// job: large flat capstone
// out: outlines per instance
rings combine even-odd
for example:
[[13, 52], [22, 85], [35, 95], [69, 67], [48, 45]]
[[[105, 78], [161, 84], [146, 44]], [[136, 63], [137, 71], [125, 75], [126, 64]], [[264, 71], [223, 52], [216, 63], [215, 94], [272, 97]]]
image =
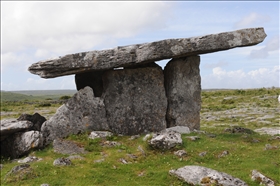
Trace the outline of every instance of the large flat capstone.
[[243, 29], [234, 31], [208, 35], [197, 37], [174, 39], [169, 39], [147, 43], [118, 47], [112, 49], [95, 51], [84, 52], [73, 54], [69, 54], [58, 58], [40, 61], [31, 65], [28, 69], [31, 73], [36, 74], [44, 78], [52, 78], [67, 75], [75, 74], [95, 70], [103, 70], [112, 69], [118, 67], [126, 67], [138, 65], [142, 63], [147, 63], [165, 59], [178, 58], [226, 50], [238, 47], [242, 47], [255, 45], [261, 42], [265, 39], [266, 35], [263, 28], [251, 28], [247, 29]]

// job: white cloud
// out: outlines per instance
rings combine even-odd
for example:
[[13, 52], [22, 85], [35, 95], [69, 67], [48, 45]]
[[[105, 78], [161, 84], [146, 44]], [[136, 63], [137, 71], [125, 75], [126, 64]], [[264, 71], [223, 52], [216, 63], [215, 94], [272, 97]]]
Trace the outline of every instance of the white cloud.
[[274, 87], [279, 87], [279, 79], [280, 67], [276, 66], [272, 68], [261, 68], [247, 72], [246, 72], [242, 69], [233, 71], [229, 71], [225, 70], [220, 67], [213, 68], [212, 73], [213, 74], [207, 75], [202, 77], [202, 87], [203, 89], [214, 88], [227, 88], [231, 89], [242, 88], [254, 88], [269, 87], [276, 86]]
[[251, 59], [255, 59], [264, 58], [268, 57], [270, 53], [274, 51], [278, 51], [278, 57], [279, 55], [279, 35], [272, 37], [271, 39], [266, 42], [265, 46], [259, 49], [253, 50], [251, 51], [250, 56]]
[[2, 48], [4, 53], [17, 51], [32, 47], [37, 49], [60, 53], [64, 53], [84, 50], [92, 48], [105, 43], [118, 38], [131, 37], [142, 31], [165, 27], [165, 23], [168, 18], [168, 10], [172, 7], [170, 3], [160, 2], [77, 2], [40, 2], [1, 2], [2, 8]]
[[242, 28], [258, 26], [263, 26], [261, 25], [265, 24], [271, 20], [271, 18], [269, 16], [256, 13], [257, 12], [253, 12], [248, 15], [244, 17], [233, 26], [236, 28]]

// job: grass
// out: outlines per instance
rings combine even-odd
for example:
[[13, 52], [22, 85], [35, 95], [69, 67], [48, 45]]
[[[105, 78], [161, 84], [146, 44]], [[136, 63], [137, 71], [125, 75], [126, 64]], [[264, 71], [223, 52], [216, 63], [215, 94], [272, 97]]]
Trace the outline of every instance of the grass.
[[[43, 161], [30, 163], [33, 173], [22, 179], [15, 177], [11, 179], [4, 181], [5, 175], [18, 163], [2, 158], [1, 163], [5, 165], [1, 171], [1, 185], [5, 186], [18, 185], [22, 186], [29, 185], [39, 185], [46, 182], [52, 186], [59, 185], [118, 185], [122, 186], [129, 185], [188, 185], [168, 174], [169, 169], [176, 169], [188, 165], [198, 165], [203, 166], [227, 173], [244, 181], [251, 186], [256, 186], [260, 184], [251, 181], [250, 175], [252, 170], [255, 169], [280, 184], [280, 150], [279, 140], [271, 140], [271, 136], [267, 135], [261, 135], [257, 133], [248, 134], [228, 133], [223, 130], [231, 125], [237, 125], [252, 129], [264, 127], [268, 127], [279, 126], [279, 104], [276, 98], [280, 93], [280, 89], [273, 88], [268, 90], [263, 88], [252, 90], [229, 90], [207, 91], [202, 91], [202, 107], [201, 114], [202, 118], [206, 115], [214, 115], [218, 117], [213, 120], [209, 120], [201, 119], [201, 129], [207, 133], [194, 133], [182, 135], [183, 145], [177, 147], [173, 150], [163, 152], [158, 150], [151, 149], [142, 139], [143, 135], [136, 139], [130, 140], [130, 136], [113, 136], [104, 140], [113, 140], [121, 143], [121, 145], [114, 147], [101, 146], [102, 139], [93, 140], [87, 138], [88, 133], [76, 135], [70, 135], [67, 139], [75, 142], [91, 152], [81, 155], [85, 158], [82, 160], [76, 159], [72, 160], [73, 165], [64, 167], [56, 167], [51, 164], [56, 158], [68, 156], [55, 153], [51, 145], [44, 149], [32, 152], [36, 157], [43, 158]], [[33, 113], [35, 105], [28, 105], [17, 103], [19, 105], [13, 105], [13, 102], [6, 102], [6, 108], [18, 112], [23, 106], [25, 112]], [[183, 149], [187, 151], [187, 156], [181, 158], [174, 155], [174, 150]], [[275, 116], [264, 120], [271, 122], [264, 124], [257, 119], [266, 115], [274, 115]], [[225, 117], [227, 112], [239, 111], [237, 116], [233, 117]], [[201, 137], [197, 141], [192, 141], [185, 137], [194, 135]], [[278, 149], [264, 150], [266, 144], [270, 144], [273, 146], [278, 146]], [[218, 156], [224, 151], [228, 151], [230, 153], [222, 158]], [[142, 147], [146, 153], [145, 157], [138, 149], [138, 145]], [[120, 162], [121, 157], [131, 163], [125, 164]], [[138, 157], [134, 160], [126, 154], [133, 154]], [[53, 105], [44, 107], [48, 109], [57, 107], [60, 105]], [[205, 150], [208, 153], [203, 157], [198, 155]], [[98, 163], [93, 161], [103, 159], [105, 161]], [[246, 117], [250, 117], [254, 118], [248, 122]], [[207, 134], [216, 134], [214, 138]], [[247, 114], [245, 118], [240, 115]]]

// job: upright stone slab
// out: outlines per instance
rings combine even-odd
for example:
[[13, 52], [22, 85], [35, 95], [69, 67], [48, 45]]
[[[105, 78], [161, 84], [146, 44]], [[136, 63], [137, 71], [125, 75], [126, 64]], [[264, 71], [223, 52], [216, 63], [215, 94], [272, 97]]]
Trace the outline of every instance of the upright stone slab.
[[88, 131], [101, 130], [108, 130], [105, 107], [104, 103], [102, 99], [94, 96], [93, 91], [90, 87], [86, 87], [78, 92], [64, 104], [58, 108], [56, 114], [48, 120], [42, 125], [41, 131], [43, 135], [44, 141], [43, 145], [47, 145], [51, 143], [54, 139], [59, 138], [63, 138], [71, 134], [76, 134]]
[[180, 126], [186, 126], [190, 128], [190, 130], [196, 129], [200, 129], [200, 119], [201, 97], [201, 80], [199, 67], [200, 61], [200, 56], [191, 56], [188, 57], [173, 59], [169, 61], [164, 70], [165, 85], [166, 93], [168, 99], [167, 118], [167, 127]]
[[133, 135], [156, 131], [160, 131], [166, 128], [166, 122], [165, 118], [167, 106], [167, 101], [164, 88], [164, 79], [162, 69], [159, 67], [148, 67], [144, 68], [114, 70], [108, 71], [103, 75], [104, 91], [104, 99], [109, 128], [116, 134]]

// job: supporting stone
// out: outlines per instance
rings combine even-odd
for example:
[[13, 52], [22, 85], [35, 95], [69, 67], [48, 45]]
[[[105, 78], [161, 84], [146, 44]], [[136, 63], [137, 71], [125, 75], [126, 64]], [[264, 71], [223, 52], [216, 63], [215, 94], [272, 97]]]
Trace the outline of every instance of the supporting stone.
[[200, 119], [201, 97], [201, 80], [199, 67], [200, 61], [200, 56], [192, 56], [188, 57], [173, 59], [169, 61], [164, 70], [165, 86], [168, 103], [167, 113], [166, 117], [167, 121], [167, 127], [180, 126], [186, 126], [190, 128], [190, 130], [196, 129], [200, 129]]
[[104, 99], [108, 123], [110, 130], [114, 133], [128, 135], [134, 135], [143, 133], [160, 131], [166, 128], [166, 122], [165, 118], [167, 106], [167, 101], [164, 88], [164, 79], [162, 69], [159, 67], [147, 67], [145, 68], [114, 70], [108, 71], [103, 75], [104, 91], [103, 97]]

